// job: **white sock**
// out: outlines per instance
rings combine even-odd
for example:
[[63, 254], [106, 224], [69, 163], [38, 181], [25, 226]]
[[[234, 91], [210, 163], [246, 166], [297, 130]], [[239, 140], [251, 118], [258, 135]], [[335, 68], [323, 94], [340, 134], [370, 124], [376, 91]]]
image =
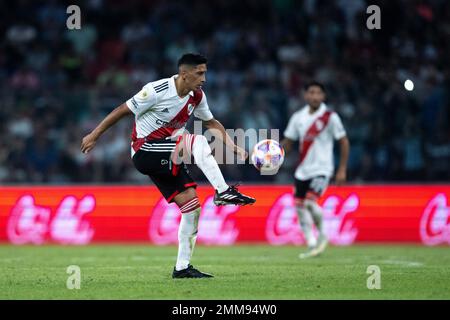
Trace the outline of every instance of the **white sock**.
[[229, 186], [226, 183], [218, 165], [211, 152], [212, 152], [210, 147], [205, 137], [201, 135], [196, 135], [193, 144], [192, 148], [192, 152], [196, 164], [200, 168], [211, 184], [219, 193], [221, 193], [227, 190]]
[[177, 271], [182, 270], [187, 268], [190, 262], [194, 249], [197, 236], [198, 228], [198, 224], [201, 208], [199, 208], [187, 213], [182, 213], [182, 215], [178, 231], [178, 237], [179, 243], [177, 261], [175, 267]]
[[323, 228], [323, 212], [322, 208], [318, 205], [316, 201], [305, 199], [304, 206], [308, 209], [311, 214], [313, 220], [319, 232], [319, 236], [323, 238], [325, 236]]
[[317, 242], [312, 232], [312, 223], [310, 215], [309, 216], [308, 211], [305, 207], [301, 206], [296, 206], [298, 216], [301, 228], [303, 232], [305, 239], [307, 243], [308, 247], [314, 247], [317, 243]]

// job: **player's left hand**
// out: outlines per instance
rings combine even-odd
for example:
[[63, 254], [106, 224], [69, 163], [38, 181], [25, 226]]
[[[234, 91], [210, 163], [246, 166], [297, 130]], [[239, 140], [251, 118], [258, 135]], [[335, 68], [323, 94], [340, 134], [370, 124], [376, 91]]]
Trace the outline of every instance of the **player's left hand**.
[[346, 172], [347, 171], [339, 169], [341, 170], [338, 170], [335, 177], [336, 185], [343, 185], [346, 181]]
[[241, 159], [239, 160], [245, 161], [248, 157], [248, 152], [238, 146], [235, 146], [235, 152], [238, 156]]

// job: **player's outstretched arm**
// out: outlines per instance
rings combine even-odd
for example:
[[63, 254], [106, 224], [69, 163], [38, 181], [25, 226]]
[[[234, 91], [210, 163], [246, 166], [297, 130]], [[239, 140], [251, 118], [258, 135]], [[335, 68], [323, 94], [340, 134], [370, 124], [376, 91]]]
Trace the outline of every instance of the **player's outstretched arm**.
[[348, 161], [350, 145], [347, 137], [344, 137], [339, 140], [340, 148], [340, 156], [339, 165], [338, 169], [336, 173], [335, 180], [337, 185], [342, 185], [346, 180], [347, 163]]
[[232, 149], [241, 159], [242, 160], [246, 160], [248, 156], [248, 154], [245, 150], [238, 146], [234, 144], [234, 143], [230, 136], [227, 134], [225, 129], [221, 123], [217, 120], [213, 118], [213, 119], [206, 121], [203, 122], [205, 126], [208, 130], [210, 130], [213, 135], [221, 140], [225, 143], [225, 145]]
[[82, 140], [81, 146], [81, 150], [83, 153], [87, 153], [93, 149], [99, 137], [108, 129], [116, 123], [122, 118], [132, 113], [125, 103], [116, 108], [104, 118], [101, 122], [92, 132], [85, 136]]

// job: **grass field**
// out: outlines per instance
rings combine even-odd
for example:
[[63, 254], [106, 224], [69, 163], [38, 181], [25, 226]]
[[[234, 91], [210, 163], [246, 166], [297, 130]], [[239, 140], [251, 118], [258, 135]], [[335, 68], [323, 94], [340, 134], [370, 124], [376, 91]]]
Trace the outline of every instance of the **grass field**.
[[[300, 260], [296, 257], [303, 248], [291, 246], [278, 247], [260, 246], [206, 247], [197, 246], [192, 263], [201, 270], [215, 274], [214, 279], [172, 279], [171, 274], [176, 254], [176, 247], [134, 246], [91, 246], [75, 247], [53, 246], [17, 246], [1, 245], [0, 250], [0, 299], [450, 299], [450, 247], [382, 246], [331, 247], [322, 256], [308, 260]], [[66, 270], [69, 265], [78, 265], [81, 270], [81, 290], [70, 290], [66, 288], [67, 275]], [[378, 265], [381, 269], [381, 290], [368, 290], [366, 283], [369, 276], [366, 272], [369, 265]]]

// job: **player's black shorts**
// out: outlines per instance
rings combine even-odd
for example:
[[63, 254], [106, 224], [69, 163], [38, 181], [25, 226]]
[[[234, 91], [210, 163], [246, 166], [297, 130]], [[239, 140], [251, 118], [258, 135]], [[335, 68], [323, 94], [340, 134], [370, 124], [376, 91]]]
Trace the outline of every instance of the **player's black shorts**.
[[175, 147], [175, 142], [166, 139], [147, 142], [133, 155], [133, 162], [137, 170], [143, 174], [148, 175], [168, 202], [173, 202], [173, 197], [191, 187], [197, 188], [197, 185], [189, 174], [189, 172], [185, 164], [183, 163], [177, 166], [171, 161], [172, 152]]
[[329, 182], [329, 178], [325, 176], [318, 176], [311, 179], [305, 180], [301, 180], [295, 179], [295, 190], [294, 194], [295, 198], [304, 199], [308, 193], [311, 193], [318, 198], [323, 195], [327, 188]]

